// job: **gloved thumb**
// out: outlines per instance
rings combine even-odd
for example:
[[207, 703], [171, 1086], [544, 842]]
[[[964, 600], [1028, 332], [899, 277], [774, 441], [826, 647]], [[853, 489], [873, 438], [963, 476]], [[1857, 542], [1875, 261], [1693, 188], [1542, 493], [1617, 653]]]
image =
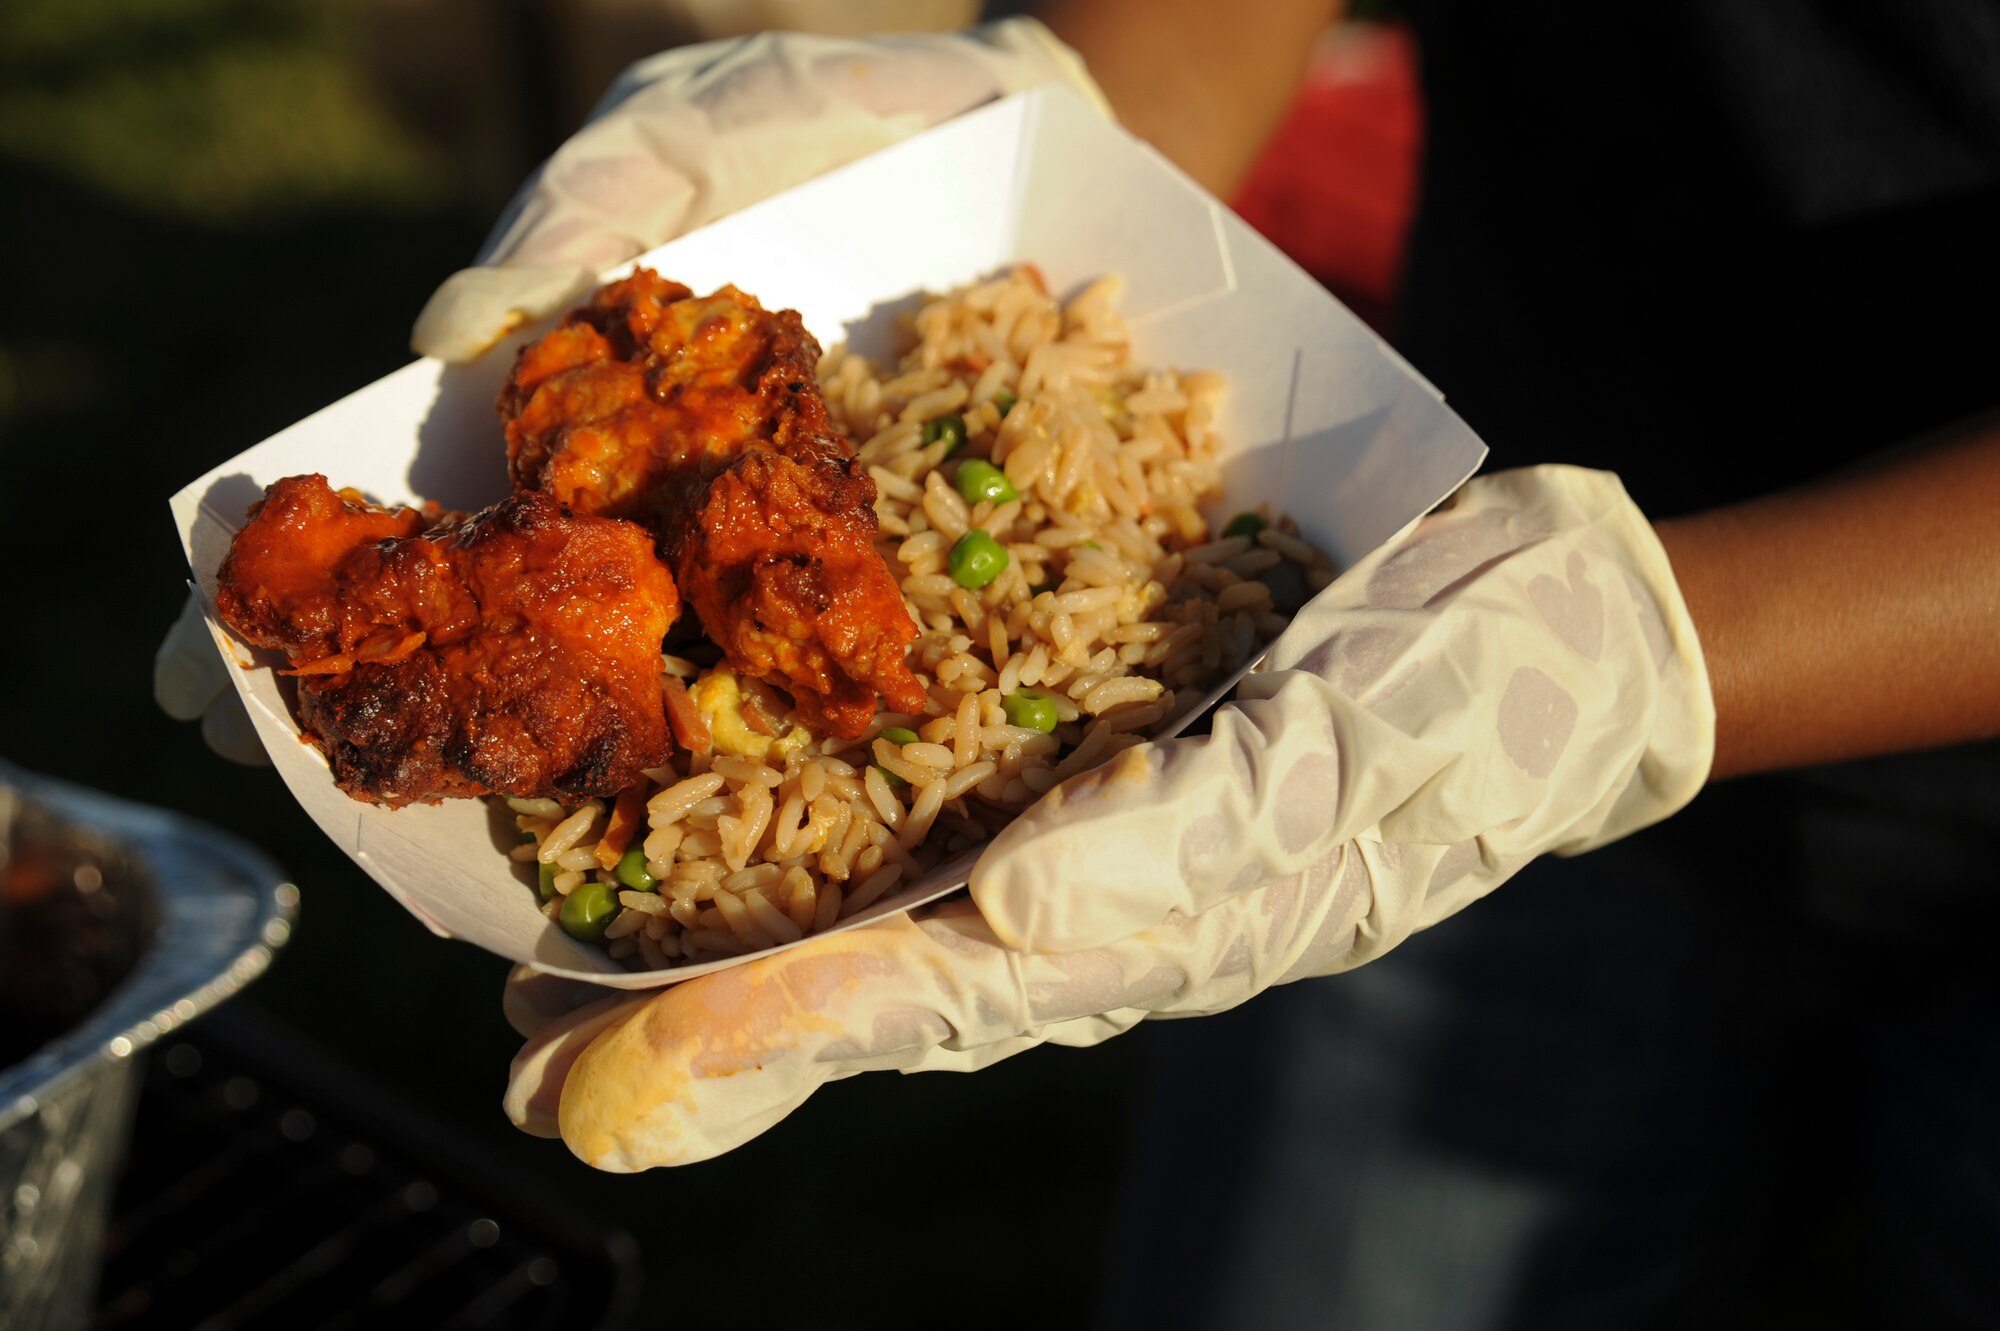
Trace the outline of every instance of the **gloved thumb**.
[[[1250, 696], [1216, 713], [1210, 735], [1140, 745], [1054, 789], [998, 835], [970, 874], [970, 892], [995, 934], [1010, 947], [1033, 951], [1069, 951], [1103, 946], [1158, 924], [1170, 914], [1197, 915], [1226, 898], [1301, 871], [1378, 822], [1451, 761], [1451, 748], [1400, 733], [1316, 676], [1301, 671], [1248, 676], [1239, 691]], [[1354, 752], [1399, 754], [1394, 764], [1356, 766], [1343, 759]]]

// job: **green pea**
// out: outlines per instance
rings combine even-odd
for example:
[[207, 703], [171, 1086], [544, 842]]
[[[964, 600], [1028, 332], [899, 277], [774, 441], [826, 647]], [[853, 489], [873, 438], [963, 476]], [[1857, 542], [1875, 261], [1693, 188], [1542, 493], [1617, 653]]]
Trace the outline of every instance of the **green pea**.
[[1010, 725], [1031, 729], [1044, 733], [1052, 733], [1058, 722], [1057, 707], [1049, 694], [1036, 689], [1020, 689], [1003, 698], [1003, 710]]
[[943, 439], [947, 444], [943, 456], [948, 458], [957, 452], [966, 442], [966, 430], [963, 418], [956, 414], [946, 414], [931, 419], [923, 426], [922, 439], [925, 444], [935, 443]]
[[970, 459], [960, 465], [954, 485], [968, 504], [990, 501], [1004, 503], [1018, 498], [1018, 492], [1003, 471], [989, 462], [979, 459]]
[[1008, 567], [1009, 557], [1005, 549], [986, 531], [977, 528], [967, 531], [952, 547], [947, 560], [950, 575], [959, 586], [972, 590], [983, 588], [995, 580]]
[[994, 395], [992, 400], [999, 414], [1003, 419], [1014, 407], [1018, 401], [1017, 395], [1010, 391], [1002, 390]]
[[1271, 590], [1274, 611], [1286, 615], [1294, 614], [1313, 596], [1306, 584], [1304, 571], [1300, 566], [1289, 561], [1284, 561], [1257, 574], [1258, 579], [1266, 584]]
[[1269, 525], [1266, 519], [1254, 512], [1247, 511], [1235, 515], [1225, 526], [1222, 533], [1223, 538], [1244, 537], [1254, 538]]
[[565, 897], [560, 912], [560, 923], [565, 932], [578, 939], [593, 940], [600, 939], [620, 908], [612, 888], [606, 884], [592, 880], [580, 884]]
[[540, 898], [545, 901], [553, 899], [557, 895], [554, 883], [558, 869], [553, 863], [541, 863], [539, 867], [538, 881]]
[[[918, 742], [920, 738], [913, 730], [903, 727], [885, 727], [877, 737], [898, 746]], [[868, 764], [878, 770], [890, 787], [898, 790], [907, 788], [909, 781], [877, 763]]]
[[616, 879], [630, 889], [643, 892], [656, 890], [657, 881], [647, 869], [645, 852], [642, 847], [634, 846], [625, 851], [612, 873]]

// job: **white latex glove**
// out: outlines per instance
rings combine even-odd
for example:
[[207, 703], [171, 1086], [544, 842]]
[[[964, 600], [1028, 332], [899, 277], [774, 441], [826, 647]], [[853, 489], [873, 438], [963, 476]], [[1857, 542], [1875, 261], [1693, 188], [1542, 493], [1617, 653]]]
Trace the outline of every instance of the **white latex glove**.
[[1713, 751], [1713, 705], [1693, 627], [1652, 528], [1609, 474], [1551, 467], [1476, 478], [1448, 505], [1350, 570], [1307, 606], [1204, 736], [1142, 745], [1052, 791], [996, 839], [971, 875], [971, 899], [879, 922], [658, 992], [619, 995], [569, 1009], [598, 992], [523, 974], [510, 981], [508, 1016], [529, 1039], [513, 1067], [506, 1108], [530, 1132], [561, 1135], [587, 1163], [617, 1171], [704, 1159], [765, 1130], [826, 1082], [870, 1069], [974, 1069], [1044, 1041], [1090, 1046], [1148, 1017], [1220, 1012], [1274, 984], [1358, 966], [1486, 893], [1539, 853], [1587, 850], [1673, 813], [1704, 783]]
[[1109, 107], [1077, 57], [1036, 21], [1017, 17], [960, 32], [850, 38], [778, 32], [681, 48], [640, 61], [619, 77], [581, 130], [542, 165], [511, 201], [474, 263], [440, 286], [416, 321], [412, 342], [419, 353], [454, 362], [476, 357], [521, 324], [559, 310], [587, 292], [603, 271], [659, 244], [996, 98], [1059, 82], [1076, 88], [1109, 116]]
[[154, 669], [154, 689], [157, 706], [178, 721], [200, 721], [203, 739], [214, 752], [233, 761], [249, 765], [268, 765], [269, 759], [239, 696], [227, 675], [228, 668], [210, 634], [198, 598], [191, 591], [178, 617], [157, 648]]

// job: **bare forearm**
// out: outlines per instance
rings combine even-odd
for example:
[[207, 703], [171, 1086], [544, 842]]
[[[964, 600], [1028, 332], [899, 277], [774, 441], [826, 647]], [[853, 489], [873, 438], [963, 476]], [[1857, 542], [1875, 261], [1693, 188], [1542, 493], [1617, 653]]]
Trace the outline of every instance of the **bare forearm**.
[[1716, 777], [1938, 745], [2000, 734], [2000, 416], [1802, 489], [1657, 525], [1702, 642], [1717, 703]]
[[1344, 9], [1343, 0], [1053, 0], [1037, 7], [1038, 16], [1080, 53], [1125, 126], [1149, 142], [1211, 191], [1226, 196], [1240, 181], [1297, 92], [1315, 36]]

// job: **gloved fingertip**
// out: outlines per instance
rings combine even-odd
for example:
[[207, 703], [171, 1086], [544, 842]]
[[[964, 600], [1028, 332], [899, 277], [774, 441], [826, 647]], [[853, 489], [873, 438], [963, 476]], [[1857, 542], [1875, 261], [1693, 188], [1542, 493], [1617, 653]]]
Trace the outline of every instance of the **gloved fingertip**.
[[271, 760], [239, 695], [230, 692], [217, 697], [202, 716], [202, 737], [209, 748], [220, 756], [244, 766], [269, 766]]
[[212, 702], [229, 687], [226, 668], [209, 631], [198, 599], [190, 595], [156, 651], [153, 678], [155, 703], [174, 720], [191, 721], [201, 718]]
[[219, 680], [197, 660], [182, 656], [169, 657], [164, 654], [156, 658], [153, 680], [155, 702], [163, 712], [176, 721], [188, 722], [200, 719], [219, 696], [226, 681]]
[[554, 1021], [608, 995], [604, 987], [565, 977], [548, 975], [524, 964], [511, 969], [503, 991], [502, 1008], [504, 1017], [514, 1031], [525, 1039], [532, 1038]]
[[654, 993], [617, 993], [578, 1009], [544, 1026], [524, 1044], [510, 1066], [508, 1085], [503, 1096], [503, 1110], [516, 1126], [532, 1135], [550, 1138], [562, 1136], [558, 1115], [563, 1091], [573, 1066], [601, 1034], [658, 996]]
[[520, 265], [467, 268], [452, 275], [433, 293], [418, 316], [412, 331], [412, 347], [419, 355], [459, 364], [476, 359], [522, 326], [554, 312], [575, 300], [596, 282], [596, 273], [587, 268], [562, 265]]

